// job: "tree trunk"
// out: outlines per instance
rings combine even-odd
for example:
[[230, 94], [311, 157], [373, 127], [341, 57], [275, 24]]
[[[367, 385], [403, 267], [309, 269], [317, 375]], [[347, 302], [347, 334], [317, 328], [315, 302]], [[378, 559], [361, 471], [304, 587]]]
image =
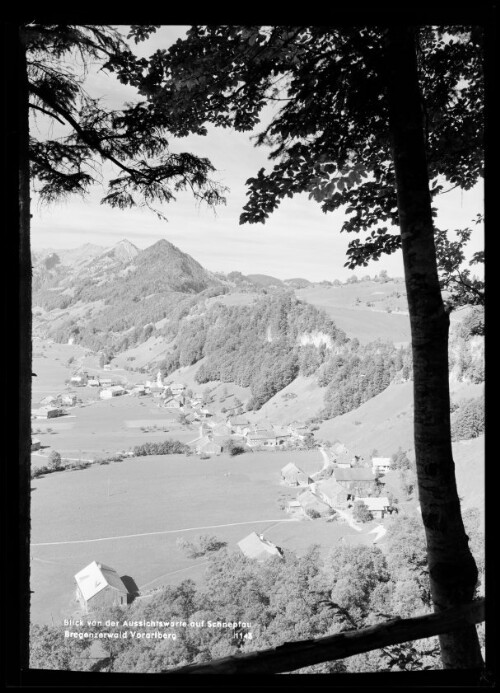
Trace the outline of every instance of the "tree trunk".
[[[411, 326], [414, 384], [414, 435], [419, 497], [426, 536], [431, 593], [435, 612], [469, 602], [473, 599], [478, 575], [476, 565], [468, 546], [468, 538], [464, 530], [456, 484], [451, 442], [448, 348], [449, 316], [443, 304], [438, 278], [425, 143], [422, 98], [418, 81], [415, 32], [411, 27], [393, 26], [386, 33], [387, 87], [390, 127], [406, 285]], [[477, 668], [483, 665], [476, 627], [471, 625], [440, 636], [441, 655], [444, 668]]]
[[[21, 29], [18, 44], [18, 76], [17, 131], [19, 163], [19, 310], [19, 418], [18, 440], [19, 460], [19, 536], [20, 564], [29, 570], [30, 515], [29, 517], [30, 501], [31, 421], [32, 344], [31, 311], [31, 293], [32, 275], [30, 241], [30, 182], [29, 159], [29, 112], [28, 83], [25, 40]], [[26, 606], [30, 603], [30, 592], [28, 576], [23, 574], [20, 581], [20, 597], [22, 601], [22, 608], [19, 615], [21, 622], [23, 638], [27, 638], [29, 627], [29, 613]]]

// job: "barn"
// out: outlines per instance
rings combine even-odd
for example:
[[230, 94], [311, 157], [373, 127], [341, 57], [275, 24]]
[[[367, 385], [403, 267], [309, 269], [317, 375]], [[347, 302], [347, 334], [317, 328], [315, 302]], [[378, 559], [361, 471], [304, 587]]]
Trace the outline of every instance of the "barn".
[[281, 549], [266, 539], [265, 539], [263, 535], [253, 532], [237, 543], [238, 546], [244, 555], [248, 558], [254, 559], [260, 562], [268, 559], [273, 556], [277, 556], [281, 557], [283, 553]]
[[307, 485], [312, 483], [312, 479], [302, 470], [298, 467], [292, 462], [291, 461], [281, 469], [281, 476], [284, 483], [290, 486], [294, 486]]
[[369, 496], [374, 494], [377, 490], [377, 479], [371, 468], [355, 467], [353, 468], [337, 468], [334, 473], [335, 480], [352, 496]]
[[347, 503], [348, 492], [332, 477], [331, 478], [318, 482], [315, 486], [315, 491], [321, 499], [332, 507], [345, 506]]
[[128, 591], [122, 580], [114, 569], [103, 564], [93, 561], [74, 576], [76, 584], [76, 597], [82, 608], [85, 612], [106, 607], [127, 605], [129, 595]]
[[306, 514], [310, 511], [315, 511], [321, 515], [331, 513], [330, 506], [308, 488], [298, 495], [297, 499]]

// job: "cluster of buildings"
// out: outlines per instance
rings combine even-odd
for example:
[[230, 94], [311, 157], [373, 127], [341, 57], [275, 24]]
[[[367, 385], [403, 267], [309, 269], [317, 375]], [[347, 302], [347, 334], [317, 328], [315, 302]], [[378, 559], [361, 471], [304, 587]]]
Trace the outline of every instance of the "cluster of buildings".
[[251, 423], [245, 415], [228, 416], [224, 417], [210, 415], [200, 421], [199, 436], [190, 443], [197, 453], [216, 454], [221, 452], [224, 444], [227, 440], [231, 439], [251, 450], [260, 449], [276, 449], [283, 448], [290, 444], [299, 445], [304, 441], [309, 432], [305, 425], [297, 423], [286, 426], [277, 426], [265, 421]]
[[295, 499], [289, 501], [287, 510], [291, 513], [312, 514], [311, 510], [321, 516], [330, 514], [332, 509], [348, 509], [357, 501], [362, 501], [375, 518], [382, 519], [387, 512], [393, 512], [389, 498], [381, 494], [383, 482], [381, 478], [390, 468], [391, 458], [373, 458], [371, 467], [361, 465], [359, 456], [349, 456], [349, 452], [341, 443], [333, 448], [333, 459], [329, 465], [313, 478], [307, 474], [294, 463], [290, 462], [281, 469], [281, 476], [283, 484], [300, 489]]
[[37, 408], [32, 408], [31, 412], [32, 418], [41, 419], [50, 419], [62, 416], [66, 414], [64, 407], [72, 407], [77, 405], [79, 401], [77, 395], [74, 393], [64, 393], [57, 395], [44, 397], [40, 402], [40, 406]]

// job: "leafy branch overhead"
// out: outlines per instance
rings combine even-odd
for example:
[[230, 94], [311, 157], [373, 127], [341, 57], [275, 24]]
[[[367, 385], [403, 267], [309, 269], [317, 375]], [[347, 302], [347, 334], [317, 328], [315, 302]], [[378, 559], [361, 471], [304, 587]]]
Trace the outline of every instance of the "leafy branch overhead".
[[[169, 51], [157, 51], [140, 70], [117, 64], [112, 65], [121, 80], [137, 87], [153, 109], [162, 108], [169, 114], [169, 127], [176, 135], [206, 134], [206, 124], [250, 132], [265, 118], [264, 108], [272, 109], [271, 122], [255, 138], [256, 146], [266, 144], [272, 148], [269, 158], [276, 163], [270, 171], [263, 169], [247, 181], [248, 198], [239, 223], [263, 223], [285, 198], [304, 193], [317, 202], [325, 213], [344, 208], [346, 219], [341, 230], [349, 232], [370, 232], [366, 239], [350, 241], [346, 266], [352, 269], [401, 248], [401, 236], [387, 230], [399, 224], [388, 116], [384, 30], [378, 27], [196, 26], [191, 28], [186, 39], [177, 41]], [[432, 199], [443, 192], [444, 182], [470, 190], [483, 173], [482, 154], [483, 122], [482, 29], [475, 27], [444, 26], [418, 28], [418, 66], [425, 122], [428, 172]]]
[[[38, 192], [42, 201], [51, 202], [70, 194], [85, 194], [94, 182], [101, 182], [103, 176], [102, 165], [109, 163], [119, 172], [108, 181], [108, 189], [101, 202], [123, 209], [138, 205], [150, 207], [155, 203], [172, 202], [180, 191], [189, 190], [198, 201], [214, 206], [224, 203], [225, 188], [212, 179], [214, 168], [209, 160], [186, 152], [176, 153], [171, 151], [168, 138], [168, 120], [164, 114], [144, 101], [129, 104], [119, 110], [105, 108], [99, 100], [91, 97], [85, 90], [85, 81], [90, 65], [99, 60], [103, 71], [109, 61], [125, 70], [129, 65], [137, 69], [148, 62], [136, 59], [119, 33], [110, 27], [31, 24], [24, 28], [31, 112], [34, 118], [45, 118], [41, 128], [32, 127], [30, 141], [30, 167], [32, 179], [40, 184]], [[157, 27], [132, 27], [128, 36], [137, 42], [148, 37]], [[51, 133], [49, 137], [37, 137], [38, 131]]]

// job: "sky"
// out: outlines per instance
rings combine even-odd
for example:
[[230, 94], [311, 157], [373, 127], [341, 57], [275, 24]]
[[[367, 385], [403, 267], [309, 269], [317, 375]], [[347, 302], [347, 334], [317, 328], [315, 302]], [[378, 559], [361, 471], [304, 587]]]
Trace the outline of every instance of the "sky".
[[[230, 189], [226, 195], [227, 204], [216, 209], [215, 213], [205, 206], [200, 207], [187, 192], [178, 195], [177, 200], [160, 208], [169, 221], [160, 220], [149, 210], [141, 208], [126, 210], [113, 209], [99, 203], [105, 192], [105, 186], [95, 185], [84, 199], [76, 196], [49, 206], [41, 205], [35, 192], [32, 199], [32, 245], [35, 250], [44, 248], [59, 249], [75, 248], [86, 243], [109, 247], [126, 238], [142, 250], [163, 238], [168, 240], [212, 271], [268, 274], [282, 279], [301, 277], [314, 281], [344, 279], [354, 274], [360, 276], [377, 274], [386, 269], [390, 276], [404, 276], [401, 250], [354, 271], [344, 267], [348, 242], [358, 234], [339, 233], [344, 219], [342, 210], [324, 215], [317, 203], [309, 200], [305, 194], [286, 199], [264, 224], [239, 224], [239, 217], [246, 200], [245, 181], [264, 167], [268, 169], [273, 165], [267, 160], [268, 148], [254, 146], [249, 134], [208, 126], [208, 135], [170, 139], [171, 150], [189, 152], [208, 157], [217, 170], [215, 178]], [[472, 190], [467, 192], [456, 189], [441, 195], [435, 200], [438, 210], [437, 227], [450, 230], [470, 226], [474, 231], [468, 254], [483, 249], [483, 228], [472, 224], [473, 218], [483, 211], [483, 185], [479, 184]], [[101, 71], [91, 69], [86, 85], [89, 92], [110, 107], [116, 108], [136, 98], [134, 91]], [[134, 52], [147, 57], [158, 48], [166, 48], [175, 40], [184, 35], [187, 27], [164, 26], [146, 42], [133, 47]], [[43, 119], [31, 124], [34, 136], [43, 136]]]

